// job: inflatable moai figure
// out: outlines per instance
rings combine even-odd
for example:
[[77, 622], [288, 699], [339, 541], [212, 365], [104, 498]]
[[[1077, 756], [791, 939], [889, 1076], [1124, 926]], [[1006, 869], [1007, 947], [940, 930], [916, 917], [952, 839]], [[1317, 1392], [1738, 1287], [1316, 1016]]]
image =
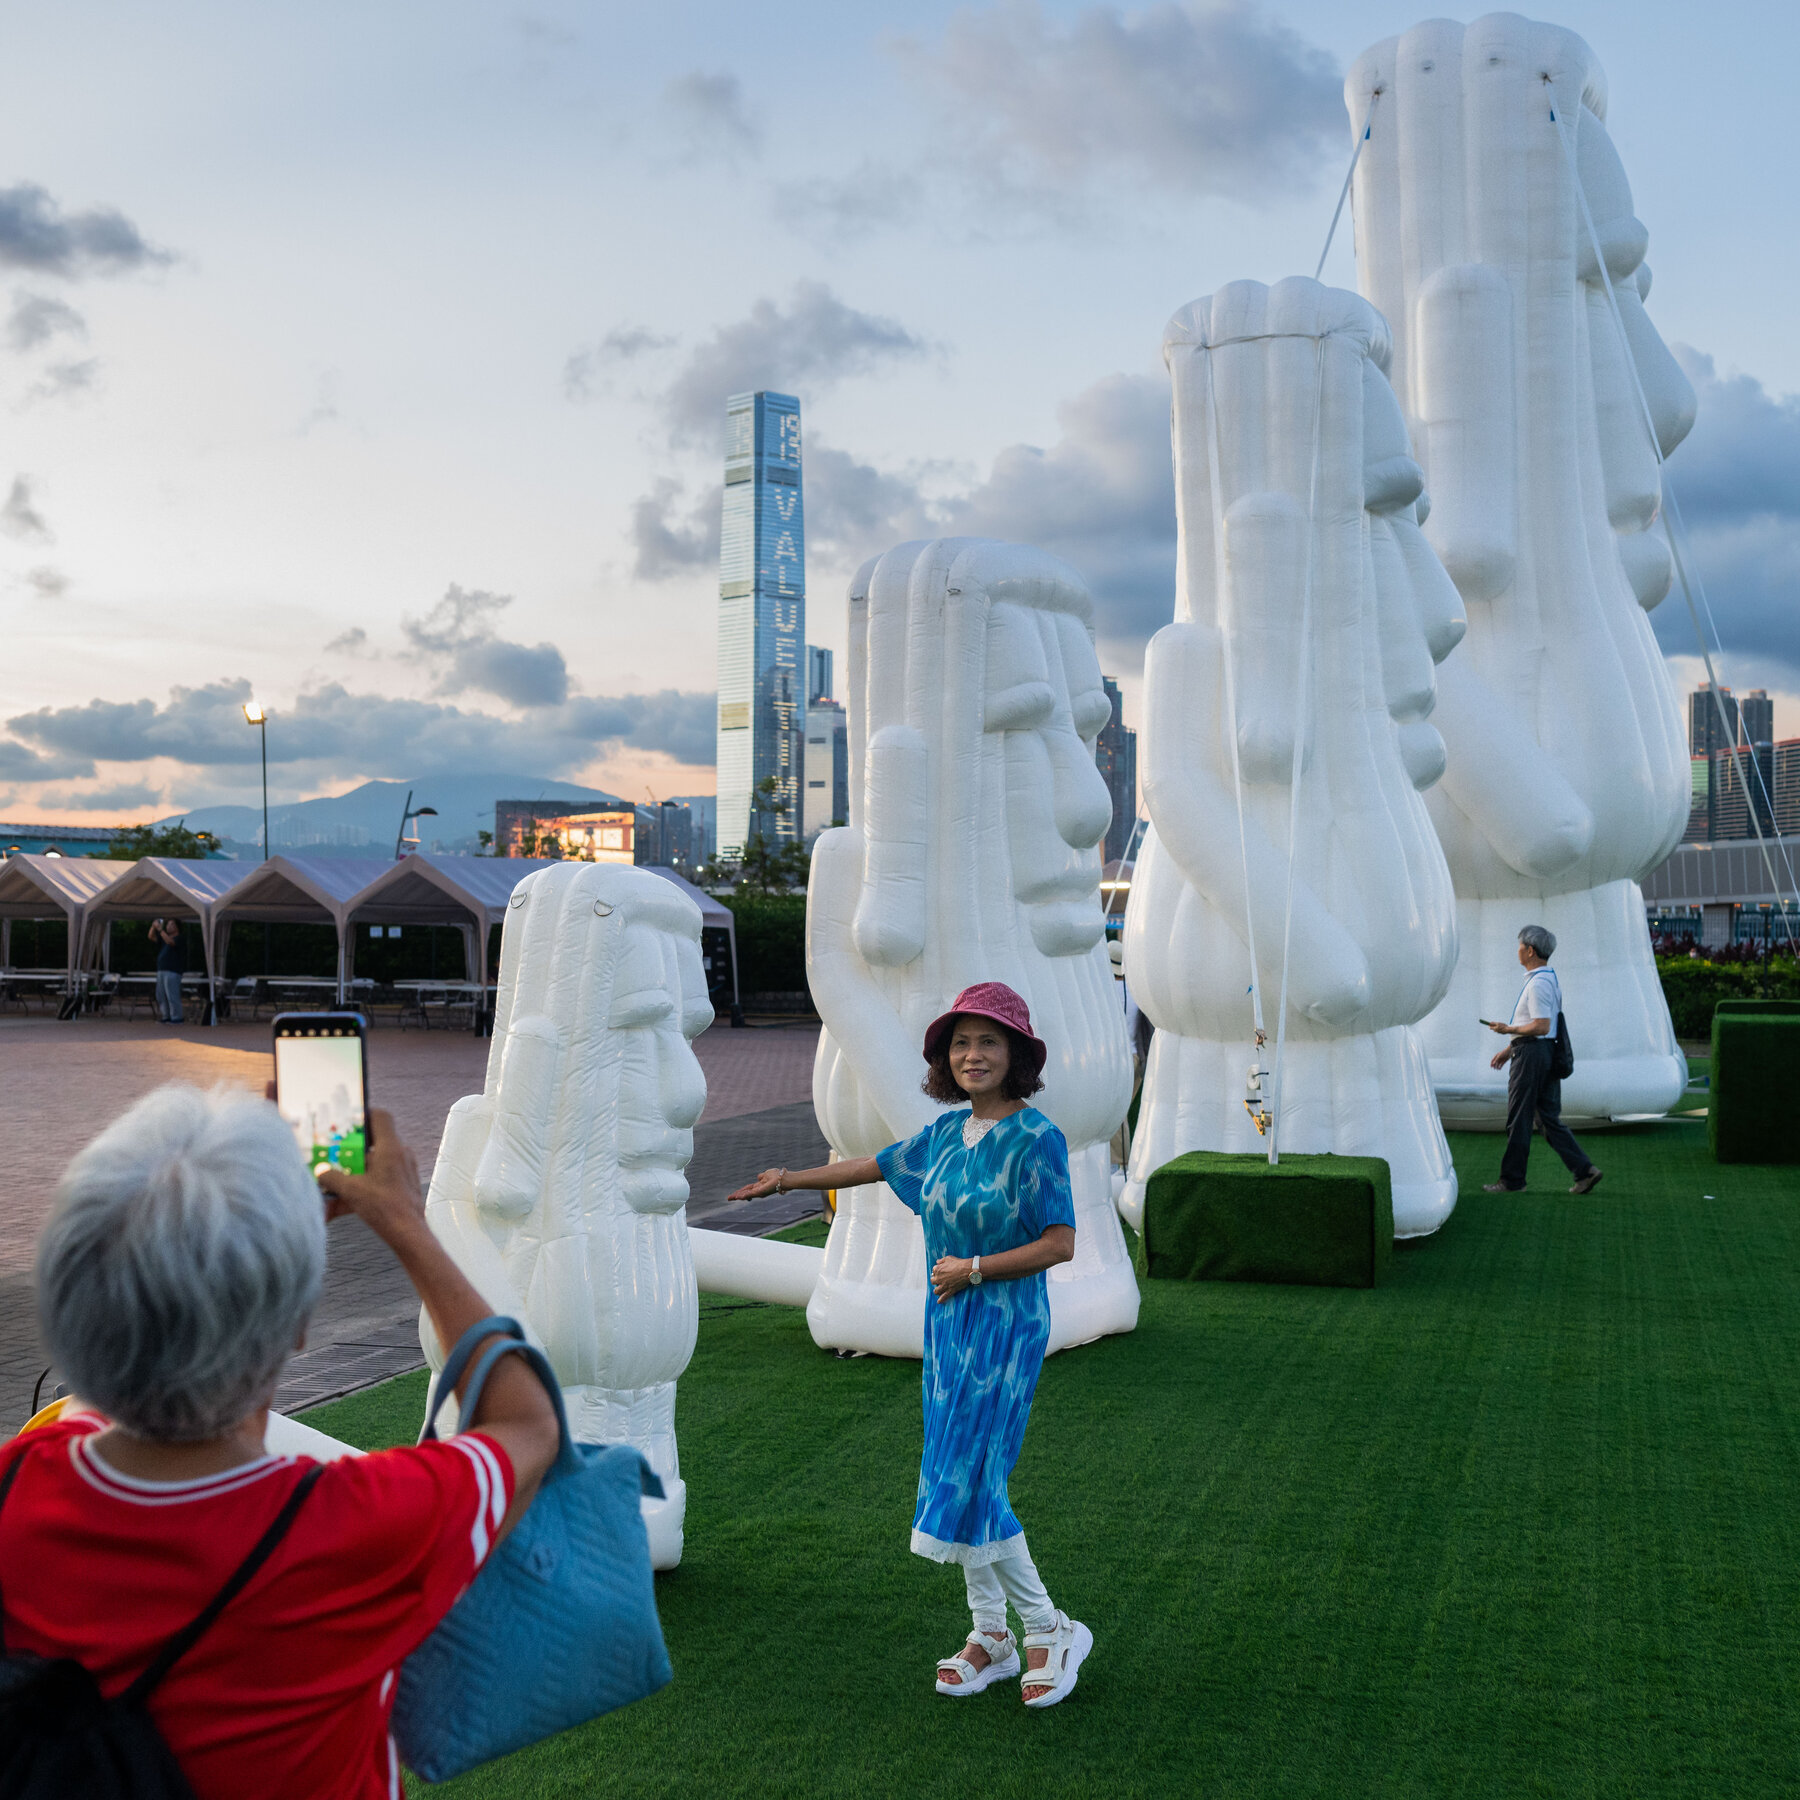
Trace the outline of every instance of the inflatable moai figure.
[[[697, 1288], [684, 1211], [693, 1128], [705, 1103], [705, 1080], [689, 1041], [713, 1022], [700, 953], [700, 911], [673, 883], [634, 867], [571, 862], [529, 875], [513, 890], [504, 928], [496, 1015], [485, 1090], [456, 1102], [449, 1113], [426, 1207], [429, 1225], [496, 1313], [516, 1317], [544, 1349], [562, 1387], [571, 1433], [579, 1441], [629, 1443], [641, 1451], [664, 1483], [665, 1499], [643, 1502], [653, 1564], [668, 1569], [680, 1560], [685, 1507], [674, 1425], [676, 1385], [697, 1340]], [[427, 1317], [420, 1334], [434, 1369], [444, 1360]]]
[[1476, 1021], [1509, 1018], [1521, 985], [1515, 934], [1532, 921], [1552, 930], [1575, 1046], [1575, 1072], [1562, 1086], [1564, 1117], [1595, 1119], [1666, 1111], [1687, 1079], [1653, 960], [1639, 880], [1680, 842], [1690, 806], [1689, 760], [1674, 692], [1645, 615], [1670, 587], [1671, 559], [1654, 527], [1662, 491], [1644, 403], [1665, 456], [1691, 428], [1695, 395], [1644, 312], [1646, 234], [1605, 124], [1605, 78], [1585, 42], [1564, 29], [1497, 13], [1466, 26], [1434, 19], [1364, 53], [1346, 81], [1347, 106], [1358, 127], [1376, 100], [1354, 187], [1359, 286], [1392, 325], [1393, 376], [1432, 499], [1425, 531], [1468, 606], [1469, 639], [1446, 670], [1436, 720], [1448, 746], [1447, 772], [1429, 802], [1458, 894], [1461, 959], [1446, 999], [1422, 1028], [1446, 1120], [1496, 1128], [1504, 1119], [1505, 1077], [1487, 1066], [1496, 1042]]
[[[966, 985], [1000, 980], [1024, 996], [1049, 1054], [1036, 1104], [1067, 1138], [1078, 1235], [1074, 1260], [1050, 1271], [1051, 1350], [1135, 1327], [1139, 1294], [1112, 1201], [1110, 1143], [1131, 1099], [1132, 1063], [1104, 934], [1099, 846], [1110, 821], [1110, 795], [1095, 765], [1094, 740], [1111, 715], [1094, 649], [1091, 600], [1081, 578], [1059, 559], [1029, 547], [973, 538], [902, 544], [859, 570], [849, 592], [849, 724], [851, 823], [818, 837], [810, 870], [807, 957], [810, 988], [824, 1024], [813, 1075], [816, 1114], [835, 1157], [866, 1156], [927, 1126], [942, 1110], [921, 1091], [923, 1030]], [[921, 1225], [884, 1184], [841, 1192], [807, 1320], [820, 1345], [920, 1357], [928, 1278]]]
[[[1454, 1206], [1458, 1188], [1415, 1024], [1442, 998], [1457, 957], [1450, 879], [1420, 793], [1442, 774], [1445, 750], [1432, 724], [1436, 666], [1463, 636], [1462, 605], [1415, 522], [1423, 485], [1386, 372], [1390, 344], [1383, 320], [1358, 296], [1297, 277], [1271, 287], [1240, 281], [1180, 311], [1167, 327], [1179, 539], [1175, 619], [1148, 646], [1139, 762], [1150, 828], [1136, 865], [1124, 947], [1128, 981], [1156, 1028], [1121, 1207], [1136, 1218], [1150, 1173], [1186, 1150], [1266, 1151], [1254, 1114], [1272, 1112], [1280, 1150], [1380, 1156], [1391, 1164], [1396, 1232], [1416, 1236], [1436, 1229]], [[1249, 1069], [1274, 1065], [1285, 962], [1287, 1008], [1279, 1087], [1246, 1096]], [[1260, 984], [1268, 1045], [1255, 1047], [1251, 983]]]

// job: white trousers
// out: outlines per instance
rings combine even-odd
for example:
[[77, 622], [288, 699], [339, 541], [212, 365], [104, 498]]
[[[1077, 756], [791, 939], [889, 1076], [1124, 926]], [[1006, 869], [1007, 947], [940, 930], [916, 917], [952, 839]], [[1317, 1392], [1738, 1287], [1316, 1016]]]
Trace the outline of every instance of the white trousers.
[[1042, 1583], [1027, 1547], [1022, 1544], [1018, 1553], [978, 1565], [964, 1565], [967, 1597], [977, 1631], [1004, 1632], [1008, 1600], [1019, 1616], [1026, 1632], [1049, 1631], [1056, 1623], [1056, 1611]]

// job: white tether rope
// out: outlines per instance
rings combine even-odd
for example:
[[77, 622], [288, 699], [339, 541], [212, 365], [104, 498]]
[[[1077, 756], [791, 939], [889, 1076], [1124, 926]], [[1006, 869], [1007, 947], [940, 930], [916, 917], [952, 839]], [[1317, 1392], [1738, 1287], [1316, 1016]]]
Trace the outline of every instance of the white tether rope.
[[[1705, 667], [1710, 690], [1724, 735], [1731, 740], [1733, 761], [1746, 801], [1746, 808], [1772, 890], [1781, 897], [1780, 917], [1791, 954], [1796, 948], [1794, 926], [1788, 910], [1788, 897], [1800, 890], [1786, 842], [1778, 838], [1788, 879], [1785, 890], [1780, 884], [1743, 767], [1743, 754], [1725, 709], [1711, 651], [1695, 599], [1695, 583], [1691, 583], [1678, 538], [1685, 535], [1676, 496], [1668, 480], [1666, 464], [1652, 412], [1623, 322], [1617, 298], [1579, 171], [1573, 139], [1579, 128], [1580, 109], [1577, 105], [1573, 132], [1564, 134], [1553, 106], [1549, 115], [1568, 162], [1577, 202], [1595, 257], [1626, 366], [1630, 373], [1661, 480], [1664, 530]], [[1750, 759], [1762, 797], [1773, 820], [1773, 805], [1754, 754]], [[1712, 619], [1710, 604], [1706, 603], [1707, 617]]]

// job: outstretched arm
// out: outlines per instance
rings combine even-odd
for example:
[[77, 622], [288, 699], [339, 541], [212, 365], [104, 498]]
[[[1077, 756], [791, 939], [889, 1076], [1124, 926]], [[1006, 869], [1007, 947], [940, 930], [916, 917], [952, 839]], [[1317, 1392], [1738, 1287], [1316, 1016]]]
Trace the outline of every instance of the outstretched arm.
[[784, 1168], [767, 1170], [727, 1196], [727, 1201], [746, 1201], [797, 1189], [822, 1191], [877, 1183], [883, 1178], [876, 1158], [864, 1157], [824, 1165], [810, 1170], [792, 1171]]

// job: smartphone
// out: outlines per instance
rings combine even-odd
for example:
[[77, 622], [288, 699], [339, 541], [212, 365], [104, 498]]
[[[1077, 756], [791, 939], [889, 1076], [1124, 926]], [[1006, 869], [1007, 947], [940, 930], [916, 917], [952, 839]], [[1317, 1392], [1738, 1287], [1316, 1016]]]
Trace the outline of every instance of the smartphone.
[[367, 1104], [367, 1021], [357, 1012], [279, 1013], [272, 1022], [277, 1108], [294, 1132], [301, 1151], [314, 1172], [331, 1165], [359, 1175], [365, 1171], [370, 1138]]
[[1500, 1029], [1500, 1022], [1481, 1018], [1478, 1022], [1491, 1029]]

